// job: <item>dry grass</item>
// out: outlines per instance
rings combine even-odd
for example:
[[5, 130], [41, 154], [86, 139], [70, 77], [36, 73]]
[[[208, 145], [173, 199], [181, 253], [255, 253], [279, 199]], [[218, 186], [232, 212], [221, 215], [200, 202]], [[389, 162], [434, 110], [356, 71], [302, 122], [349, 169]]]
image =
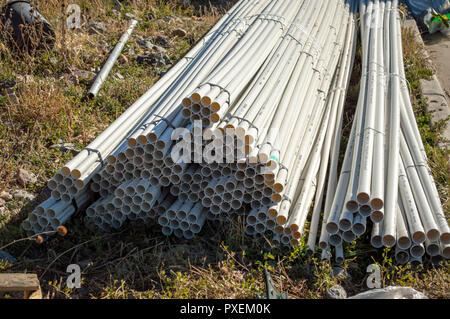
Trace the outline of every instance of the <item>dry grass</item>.
[[[0, 80], [16, 80], [19, 84], [0, 97], [0, 189], [14, 186], [14, 174], [10, 174], [17, 167], [22, 167], [42, 177], [38, 187], [42, 187], [44, 183], [67, 158], [55, 151], [49, 151], [48, 147], [59, 139], [77, 144], [80, 148], [85, 146], [151, 86], [159, 77], [160, 71], [147, 66], [138, 65], [131, 56], [144, 52], [135, 42], [137, 36], [163, 35], [170, 38], [170, 47], [167, 54], [172, 61], [177, 61], [213, 24], [217, 18], [217, 9], [202, 18], [191, 19], [196, 9], [192, 6], [185, 8], [175, 1], [135, 1], [120, 10], [120, 18], [112, 13], [113, 1], [76, 1], [82, 8], [82, 29], [67, 30], [65, 26], [65, 8], [74, 1], [35, 1], [35, 5], [52, 24], [56, 34], [55, 48], [44, 48], [38, 55], [20, 54], [0, 41]], [[76, 70], [96, 71], [108, 57], [108, 50], [106, 45], [113, 46], [127, 27], [129, 21], [122, 16], [134, 10], [137, 16], [143, 19], [123, 54], [128, 59], [120, 59], [97, 99], [90, 101], [82, 100], [92, 80], [76, 80]], [[89, 31], [92, 21], [101, 21], [107, 28], [107, 32], [96, 34]], [[171, 30], [176, 27], [189, 29], [189, 35], [184, 39], [171, 37]], [[179, 18], [168, 24], [161, 18], [168, 15], [174, 15]], [[113, 75], [117, 72], [124, 76], [125, 80], [116, 80]], [[155, 12], [159, 18], [148, 18], [147, 12]], [[54, 162], [58, 157], [62, 160]]]

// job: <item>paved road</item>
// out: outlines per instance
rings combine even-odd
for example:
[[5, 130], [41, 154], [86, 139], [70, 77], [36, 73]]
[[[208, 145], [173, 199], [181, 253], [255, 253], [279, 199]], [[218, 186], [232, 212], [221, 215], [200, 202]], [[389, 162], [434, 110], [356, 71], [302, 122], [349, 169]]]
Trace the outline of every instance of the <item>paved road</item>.
[[423, 34], [422, 37], [424, 41], [426, 48], [435, 67], [439, 81], [446, 95], [448, 104], [450, 105], [450, 37], [446, 36], [439, 32], [434, 34]]

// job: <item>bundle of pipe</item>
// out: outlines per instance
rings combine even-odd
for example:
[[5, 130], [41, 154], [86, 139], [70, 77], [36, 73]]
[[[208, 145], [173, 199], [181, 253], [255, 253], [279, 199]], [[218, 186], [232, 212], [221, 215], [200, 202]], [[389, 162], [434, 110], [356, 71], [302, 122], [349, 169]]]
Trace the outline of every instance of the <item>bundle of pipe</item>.
[[[176, 124], [183, 123], [186, 108], [167, 104], [167, 110], [163, 121], [152, 123], [155, 118], [151, 118], [108, 158], [106, 167], [93, 177], [92, 190], [106, 197], [114, 193], [125, 182], [138, 179], [147, 179], [151, 184], [166, 188], [182, 202], [202, 203], [208, 220], [219, 220], [251, 211], [247, 218], [247, 233], [260, 237], [266, 230], [280, 233], [292, 227], [300, 230], [283, 244], [295, 243], [300, 235], [312, 198], [308, 196], [306, 203], [300, 195], [304, 189], [313, 194], [309, 182], [305, 187], [299, 182], [302, 172], [313, 172], [316, 168], [308, 163], [316, 161], [322, 147], [313, 148], [315, 144], [324, 144], [325, 132], [333, 132], [333, 128], [342, 116], [343, 97], [346, 91], [340, 88], [346, 86], [354, 52], [355, 36], [355, 7], [338, 0], [317, 2], [308, 0], [301, 3], [289, 27], [279, 28], [280, 19], [272, 22], [272, 29], [278, 36], [270, 40], [275, 44], [259, 68], [255, 66], [248, 72], [257, 72], [246, 86], [240, 85], [233, 94], [242, 97], [232, 104], [227, 119], [204, 129], [204, 135], [212, 137], [221, 129], [239, 142], [239, 134], [246, 137], [240, 146], [246, 146], [246, 155], [230, 162], [226, 156], [228, 152], [219, 150], [224, 144], [220, 139], [213, 139], [212, 144], [219, 142], [214, 149], [219, 156], [216, 162], [190, 163], [179, 161], [173, 149], [180, 145], [191, 145], [183, 139], [177, 143], [171, 139]], [[247, 32], [259, 33], [267, 28], [266, 23], [259, 27], [267, 18], [267, 14], [274, 15], [274, 9], [290, 12], [294, 2], [281, 4], [273, 2], [258, 17], [243, 36], [213, 69], [217, 70], [226, 60], [229, 65], [241, 65], [242, 56], [238, 52], [248, 40]], [[335, 82], [331, 98], [327, 99], [330, 84], [339, 62], [340, 80]], [[188, 150], [189, 155], [203, 154], [211, 146], [201, 140], [200, 149]], [[290, 206], [286, 198], [298, 204], [288, 222]], [[195, 123], [187, 122], [186, 127], [187, 135], [196, 131]], [[320, 23], [328, 15], [334, 17], [328, 24]], [[246, 135], [245, 123], [251, 123], [250, 135]], [[259, 224], [252, 224], [252, 215], [259, 217]], [[315, 148], [317, 155], [308, 157], [302, 156], [309, 153]], [[284, 140], [277, 151], [276, 139]], [[166, 218], [161, 218], [163, 228], [167, 227]], [[289, 109], [289, 105], [299, 105], [298, 108]], [[299, 144], [289, 142], [289, 140], [300, 140]], [[286, 167], [279, 164], [282, 160], [287, 162]], [[238, 77], [230, 79], [237, 85]], [[207, 123], [202, 121], [199, 130]], [[327, 145], [331, 140], [331, 136], [327, 137]], [[164, 233], [173, 233], [165, 228]], [[290, 193], [285, 192], [289, 184]], [[279, 126], [279, 134], [274, 134]], [[133, 208], [138, 209], [137, 202]], [[214, 55], [207, 60], [213, 60]]]
[[79, 193], [84, 191], [86, 186], [95, 174], [101, 169], [103, 160], [117, 149], [150, 115], [161, 110], [162, 101], [179, 98], [173, 92], [179, 89], [181, 81], [188, 82], [194, 68], [198, 67], [200, 60], [204, 59], [210, 51], [215, 49], [224, 37], [232, 33], [235, 39], [254, 18], [252, 16], [268, 3], [268, 0], [253, 1], [249, 0], [241, 0], [227, 13], [219, 21], [197, 45], [192, 49], [139, 99], [131, 106], [114, 122], [81, 152], [69, 162], [49, 181], [48, 186], [52, 191], [52, 198], [70, 201]]
[[[92, 189], [106, 195], [111, 189], [111, 185], [115, 187], [124, 180], [138, 177], [149, 178], [153, 184], [159, 183], [163, 188], [171, 185], [171, 193], [180, 196], [182, 200], [200, 201], [210, 209], [210, 218], [225, 217], [225, 213], [229, 213], [231, 208], [239, 212], [242, 208], [244, 191], [243, 184], [239, 185], [230, 181], [227, 186], [227, 191], [216, 195], [208, 206], [208, 199], [201, 190], [203, 188], [215, 192], [216, 185], [219, 189], [221, 184], [216, 182], [214, 186], [208, 185], [213, 176], [223, 176], [222, 180], [226, 182], [226, 176], [235, 173], [227, 164], [197, 165], [188, 165], [184, 163], [177, 163], [167, 154], [173, 143], [170, 139], [174, 127], [183, 123], [182, 113], [178, 112], [178, 107], [163, 99], [169, 118], [164, 113], [165, 119], [154, 125], [155, 117], [150, 117], [140, 130], [136, 131], [128, 140], [128, 145], [121, 146], [119, 151], [108, 159], [109, 165], [93, 178]], [[267, 23], [272, 24], [271, 29], [280, 32], [281, 28], [271, 19], [277, 11], [282, 9], [290, 21], [299, 6], [298, 2], [292, 1], [287, 4], [276, 1], [272, 1], [263, 11], [249, 29], [256, 34], [266, 27]], [[225, 36], [222, 45], [212, 50], [192, 73], [191, 83], [186, 83], [188, 89], [192, 90], [193, 82], [197, 86], [204, 77], [205, 65], [214, 66], [214, 62], [232, 48], [237, 39], [236, 33]], [[200, 184], [196, 186], [187, 184], [192, 180]], [[238, 196], [232, 201], [233, 194]], [[246, 39], [245, 35], [239, 42]], [[262, 22], [263, 26], [256, 28]], [[171, 123], [166, 119], [171, 118]], [[122, 175], [123, 170], [127, 171]], [[254, 68], [259, 68], [256, 64]]]
[[319, 245], [323, 249], [327, 249], [329, 244], [338, 247], [342, 245], [342, 241], [350, 242], [365, 232], [369, 225], [368, 216], [372, 223], [371, 243], [376, 248], [396, 246], [395, 256], [398, 262], [404, 263], [410, 260], [419, 260], [426, 253], [433, 257], [438, 255], [449, 258], [450, 232], [431, 173], [427, 164], [427, 159], [414, 115], [408, 91], [403, 63], [400, 20], [396, 0], [360, 0], [362, 47], [362, 72], [360, 93], [349, 141], [337, 185], [335, 166], [330, 170], [328, 195], [325, 206], [325, 213]]
[[[140, 98], [131, 106], [113, 123], [81, 152], [61, 169], [48, 183], [48, 187], [52, 190], [50, 199], [41, 205], [46, 206], [57, 203], [56, 215], [63, 213], [67, 207], [74, 203], [76, 208], [77, 198], [83, 198], [84, 194], [92, 189], [99, 192], [102, 197], [106, 196], [122, 183], [123, 168], [118, 170], [113, 181], [103, 180], [101, 187], [95, 181], [100, 181], [98, 173], [105, 164], [104, 158], [108, 159], [106, 167], [107, 171], [112, 171], [111, 161], [116, 162], [116, 156], [123, 161], [121, 150], [124, 148], [131, 133], [135, 132], [150, 115], [158, 111], [166, 98], [179, 99], [184, 91], [179, 92], [174, 96], [174, 91], [178, 90], [180, 81], [188, 82], [194, 68], [204, 67], [203, 60], [226, 38], [228, 46], [232, 45], [241, 34], [255, 18], [255, 14], [269, 2], [269, 0], [254, 1], [250, 0], [241, 0], [228, 12], [218, 22], [195, 47], [191, 50]], [[44, 229], [36, 223], [30, 224], [30, 218], [23, 223], [24, 229], [31, 232], [37, 232]], [[127, 181], [134, 176], [139, 176], [138, 172], [131, 173], [128, 165], [129, 170], [125, 174]], [[39, 212], [35, 210], [30, 216], [32, 221], [37, 219], [33, 215], [39, 216]], [[94, 184], [87, 185], [94, 177]], [[223, 53], [222, 52], [215, 57], [216, 61]]]
[[[22, 228], [29, 234], [35, 234], [56, 231], [60, 225], [64, 225], [77, 210], [77, 208], [85, 205], [89, 200], [89, 192], [83, 192], [78, 194], [73, 200], [73, 202], [68, 202], [51, 198], [50, 198], [43, 202], [34, 209], [22, 223]], [[45, 241], [50, 235], [48, 234], [41, 235]]]
[[[328, 89], [332, 77], [325, 77], [319, 87], [319, 93], [314, 96], [306, 96], [305, 103], [299, 112], [296, 125], [303, 125], [303, 132], [298, 135], [288, 135], [283, 140], [281, 150], [288, 144], [286, 152], [279, 157], [280, 161], [286, 158], [288, 171], [294, 170], [292, 175], [288, 176], [283, 199], [277, 196], [273, 196], [274, 201], [279, 203], [269, 208], [268, 215], [276, 218], [277, 225], [275, 230], [280, 236], [281, 244], [298, 244], [299, 240], [303, 234], [303, 230], [315, 193], [317, 198], [312, 219], [316, 218], [320, 211], [320, 198], [323, 193], [323, 171], [328, 165], [328, 152], [334, 128], [339, 122], [342, 117], [343, 103], [354, 54], [354, 47], [356, 39], [355, 18], [356, 5], [349, 10], [341, 19], [334, 18], [340, 29], [340, 33], [337, 48], [333, 48], [333, 52], [338, 53], [333, 62], [335, 66], [340, 52], [339, 69], [330, 68], [335, 75], [331, 89]], [[273, 186], [282, 185], [284, 176], [280, 179], [280, 174], [286, 173], [281, 168]], [[290, 140], [301, 140], [300, 146], [296, 150], [291, 147]], [[277, 157], [281, 153], [277, 150], [267, 154]], [[287, 122], [292, 114], [290, 110], [284, 115]], [[318, 81], [314, 74], [308, 92], [313, 84]], [[326, 41], [332, 40], [328, 34]], [[325, 57], [331, 53], [324, 52]], [[269, 144], [273, 141], [269, 139]]]
[[[417, 126], [410, 127], [414, 117], [404, 79], [396, 3], [381, 0], [361, 1], [363, 52], [363, 72], [360, 96], [339, 181], [337, 173], [344, 103], [355, 53], [357, 1], [267, 1], [254, 3], [242, 1], [235, 6], [219, 31], [178, 74], [173, 74], [159, 94], [124, 134], [109, 142], [105, 160], [92, 169], [92, 157], [70, 172], [72, 177], [64, 177], [64, 167], [50, 183], [60, 196], [49, 200], [63, 203], [90, 190], [101, 195], [86, 211], [86, 220], [106, 231], [119, 228], [127, 220], [159, 223], [164, 234], [190, 239], [200, 231], [206, 220], [220, 221], [241, 216], [246, 220], [246, 233], [257, 238], [269, 234], [274, 244], [295, 245], [299, 243], [313, 201], [308, 247], [314, 250], [319, 224], [328, 166], [329, 174], [320, 241], [323, 259], [331, 255], [329, 243], [335, 246], [335, 256], [339, 262], [344, 258], [342, 241], [352, 241], [367, 230], [367, 215], [373, 220], [373, 243], [382, 233], [387, 243], [394, 236], [398, 237], [397, 256], [402, 261], [407, 253], [417, 260], [424, 249], [422, 238], [406, 252], [410, 227], [416, 227], [418, 218], [436, 219], [435, 224], [426, 221], [426, 249], [435, 259], [449, 255], [448, 229], [434, 185], [426, 166], [426, 159]], [[412, 213], [411, 198], [429, 199], [429, 207], [441, 209], [436, 213]], [[392, 192], [384, 200], [386, 176], [398, 176], [397, 181], [387, 185], [390, 190], [400, 188], [401, 197]], [[82, 171], [89, 177], [79, 179], [71, 186], [69, 180]], [[425, 187], [411, 186], [411, 179]], [[386, 209], [394, 204], [394, 216]], [[393, 99], [400, 90], [401, 97], [397, 102]], [[395, 172], [398, 162], [405, 165]], [[77, 185], [80, 190], [65, 191]], [[404, 141], [399, 136], [400, 122]], [[401, 151], [401, 161], [394, 155]], [[372, 158], [379, 153], [382, 160]], [[373, 28], [382, 21], [383, 27]], [[393, 119], [385, 120], [385, 114]]]
[[[343, 0], [321, 1], [306, 0], [302, 1], [276, 1], [242, 4], [236, 12], [246, 18], [231, 21], [189, 65], [156, 102], [154, 107], [127, 138], [121, 140], [106, 158], [104, 167], [89, 171], [90, 189], [102, 197], [87, 209], [87, 218], [103, 230], [119, 228], [126, 219], [144, 221], [157, 220], [163, 228], [163, 233], [190, 238], [203, 224], [206, 219], [215, 221], [247, 214], [246, 233], [260, 238], [266, 232], [275, 233], [274, 242], [280, 240], [284, 245], [298, 244], [316, 189], [323, 195], [324, 170], [328, 162], [328, 149], [334, 136], [335, 128], [341, 125], [343, 103], [354, 53], [356, 5]], [[191, 164], [175, 151], [192, 143], [184, 137], [196, 132], [197, 128], [206, 137], [212, 138], [212, 143], [201, 141], [188, 151], [189, 160], [212, 150], [216, 155], [213, 160]], [[187, 120], [187, 111], [212, 117], [207, 122], [204, 116], [199, 127]], [[176, 127], [186, 127], [180, 142], [171, 139]], [[223, 145], [223, 140], [216, 138], [220, 132], [230, 135], [234, 145]], [[55, 189], [65, 182], [64, 169], [54, 178], [60, 180]], [[214, 104], [219, 101], [220, 115], [217, 121], [214, 117]], [[191, 212], [202, 222], [196, 224], [186, 219]], [[71, 171], [72, 176], [81, 172], [78, 168]], [[85, 180], [77, 185], [84, 190]], [[230, 161], [227, 154], [238, 155]], [[252, 64], [247, 62], [253, 57], [257, 58]], [[213, 97], [205, 102], [204, 97]]]

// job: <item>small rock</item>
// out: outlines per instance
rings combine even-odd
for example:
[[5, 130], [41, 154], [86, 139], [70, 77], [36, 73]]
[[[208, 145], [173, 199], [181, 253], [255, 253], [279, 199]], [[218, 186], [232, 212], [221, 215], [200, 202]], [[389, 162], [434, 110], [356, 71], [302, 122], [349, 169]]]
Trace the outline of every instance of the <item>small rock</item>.
[[6, 202], [4, 199], [0, 198], [0, 207], [4, 206]]
[[13, 199], [13, 197], [9, 192], [3, 191], [1, 192], [0, 193], [0, 199], [2, 199], [6, 201], [9, 201]]
[[174, 30], [173, 30], [172, 34], [174, 35], [172, 36], [185, 37], [187, 33], [184, 29], [178, 28]]
[[134, 14], [130, 13], [125, 13], [125, 15], [124, 15], [127, 19], [132, 20], [132, 19], [139, 20], [139, 18], [137, 18]]
[[0, 262], [4, 262], [7, 261], [7, 262], [12, 264], [16, 262], [16, 258], [11, 255], [5, 251], [1, 250], [0, 253]]
[[410, 287], [389, 286], [385, 288], [374, 289], [364, 292], [348, 298], [349, 299], [429, 299], [424, 294]]
[[165, 53], [166, 51], [163, 47], [156, 45], [154, 45], [150, 48], [154, 51], [162, 53]]
[[117, 72], [115, 75], [116, 78], [120, 80], [123, 80], [124, 78], [124, 76]]
[[13, 80], [1, 80], [0, 83], [0, 89], [5, 89], [14, 88], [12, 87], [16, 86], [17, 82]]
[[346, 271], [346, 270], [340, 267], [333, 267], [333, 273], [334, 277], [342, 279], [345, 278], [351, 278], [351, 277]]
[[138, 45], [144, 48], [146, 48], [150, 49], [153, 45], [154, 44], [149, 41], [150, 40], [141, 39], [137, 39], [136, 42]]
[[12, 196], [16, 199], [22, 201], [30, 201], [34, 200], [35, 197], [36, 196], [26, 191], [22, 190], [16, 190], [12, 192]]
[[57, 143], [50, 146], [50, 149], [57, 149], [64, 152], [67, 151], [71, 151], [74, 155], [79, 153], [80, 151], [80, 150], [76, 148], [75, 144], [71, 143], [64, 143], [63, 141], [59, 140], [58, 139]]
[[153, 44], [151, 41], [147, 40], [137, 40], [136, 43], [138, 43], [141, 47], [155, 51], [163, 53], [167, 52], [166, 51], [163, 47]]
[[71, 80], [76, 84], [78, 84], [80, 80], [91, 81], [97, 75], [93, 72], [85, 70], [81, 70], [74, 68], [70, 68], [71, 76]]
[[20, 167], [17, 173], [17, 181], [22, 187], [26, 187], [27, 185], [31, 185], [36, 183], [37, 182], [37, 178], [34, 174], [27, 171], [21, 168]]
[[101, 22], [94, 21], [91, 25], [90, 32], [88, 33], [103, 33], [107, 31], [107, 26], [106, 26]]
[[327, 290], [326, 294], [328, 299], [345, 299], [347, 298], [347, 294], [345, 290], [342, 286], [338, 285], [335, 285]]
[[154, 41], [159, 45], [165, 48], [168, 48], [169, 46], [169, 40], [168, 38], [164, 36], [158, 35], [155, 39]]
[[141, 55], [137, 56], [136, 61], [141, 64], [147, 64], [158, 67], [162, 67], [169, 63], [170, 63], [170, 59], [165, 55], [158, 53], [154, 52], [156, 53], [151, 53], [148, 55]]

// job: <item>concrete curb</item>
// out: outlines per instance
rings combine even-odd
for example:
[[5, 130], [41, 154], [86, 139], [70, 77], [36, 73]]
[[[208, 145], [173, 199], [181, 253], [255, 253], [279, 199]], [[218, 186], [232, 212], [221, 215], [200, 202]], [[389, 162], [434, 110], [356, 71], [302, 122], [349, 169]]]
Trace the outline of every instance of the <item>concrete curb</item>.
[[[435, 73], [430, 80], [422, 79], [419, 82], [420, 89], [423, 96], [427, 98], [428, 104], [427, 111], [431, 113], [431, 120], [434, 126], [439, 122], [450, 118], [450, 110], [448, 101], [439, 81]], [[417, 26], [416, 21], [412, 18], [407, 18], [404, 23], [404, 27], [412, 30], [415, 35], [416, 40], [423, 48], [425, 55], [432, 65], [433, 65]], [[439, 133], [447, 140], [438, 147], [449, 149], [450, 145], [450, 126], [447, 121], [446, 127]]]

